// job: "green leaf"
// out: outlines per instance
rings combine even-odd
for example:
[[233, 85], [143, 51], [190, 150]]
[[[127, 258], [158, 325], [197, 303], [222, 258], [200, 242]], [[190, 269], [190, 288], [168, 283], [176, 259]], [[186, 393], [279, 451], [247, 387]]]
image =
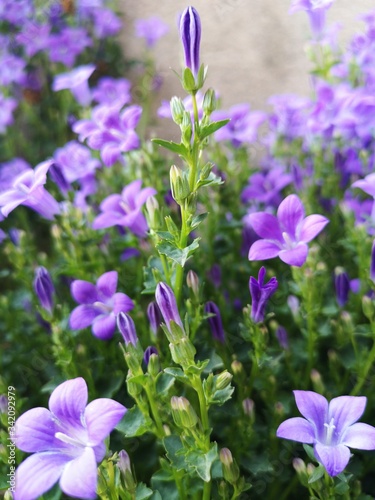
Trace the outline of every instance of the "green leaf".
[[167, 394], [169, 390], [174, 384], [175, 378], [173, 375], [163, 372], [162, 372], [158, 374], [156, 384], [156, 390], [158, 394], [163, 395], [163, 394]]
[[337, 484], [336, 484], [334, 488], [334, 491], [339, 495], [343, 495], [348, 492], [350, 488], [347, 482], [341, 482]]
[[314, 454], [313, 448], [310, 446], [306, 444], [303, 444], [303, 447], [309, 458], [314, 462], [318, 461], [317, 460]]
[[167, 257], [183, 267], [188, 259], [199, 247], [199, 243], [200, 238], [196, 238], [189, 246], [183, 249], [176, 248], [175, 246], [169, 243], [165, 242], [160, 243], [157, 247], [159, 253], [167, 256]]
[[188, 92], [194, 91], [195, 90], [197, 85], [196, 84], [194, 76], [190, 68], [185, 68], [182, 78], [182, 82], [184, 89]]
[[[148, 265], [144, 267], [143, 273], [144, 277], [144, 289], [141, 294], [150, 294], [154, 295], [157, 283], [160, 281], [163, 281], [163, 276], [164, 276], [161, 262], [160, 258], [152, 256], [148, 260]], [[160, 277], [162, 279], [156, 279]]]
[[224, 389], [215, 391], [210, 397], [207, 397], [207, 403], [210, 404], [216, 404], [220, 406], [230, 399], [234, 391], [234, 387], [230, 385]]
[[136, 490], [136, 500], [145, 500], [149, 498], [153, 495], [153, 491], [149, 488], [143, 483], [138, 483]]
[[188, 377], [184, 374], [183, 370], [179, 368], [168, 368], [164, 369], [164, 372], [171, 375], [171, 376], [180, 381], [185, 383], [189, 381]]
[[128, 410], [124, 417], [116, 427], [116, 429], [123, 433], [127, 437], [133, 437], [142, 435], [153, 430], [153, 423], [151, 419], [145, 416], [141, 411], [138, 406], [134, 406], [129, 410]]
[[158, 491], [154, 491], [152, 497], [151, 495], [150, 500], [163, 500], [159, 492]]
[[231, 119], [226, 119], [211, 123], [210, 124], [205, 126], [200, 129], [199, 138], [201, 140], [211, 135], [218, 130], [226, 125], [230, 120]]
[[171, 463], [172, 467], [178, 471], [181, 470], [187, 470], [188, 468], [184, 457], [182, 453], [183, 449], [183, 445], [179, 437], [174, 435], [171, 435], [164, 438], [163, 443], [167, 453], [166, 455]]
[[208, 212], [194, 216], [190, 223], [190, 228], [191, 230], [195, 230], [206, 218], [208, 214]]
[[176, 243], [175, 237], [168, 231], [156, 231], [156, 234], [162, 239], [174, 244]]
[[198, 180], [196, 187], [197, 188], [213, 185], [219, 185], [223, 184], [223, 180], [219, 177], [215, 175], [215, 174], [211, 172], [207, 178]]
[[143, 387], [147, 382], [147, 380], [149, 377], [149, 375], [147, 374], [142, 374], [140, 375], [134, 376], [127, 379], [127, 382], [131, 382], [134, 383], [139, 384]]
[[175, 500], [179, 500], [179, 495], [173, 476], [168, 472], [164, 470], [159, 470], [152, 476], [151, 481], [151, 486], [153, 489], [158, 491], [162, 499]]
[[187, 148], [181, 143], [176, 143], [172, 141], [169, 141], [161, 139], [155, 139], [152, 139], [153, 142], [169, 150], [182, 156], [187, 156], [188, 152]]
[[192, 468], [196, 471], [200, 478], [207, 482], [211, 480], [211, 467], [214, 461], [218, 458], [217, 447], [217, 443], [213, 443], [213, 444], [209, 451], [205, 453], [201, 450], [192, 450], [186, 454], [186, 461], [189, 465]]
[[311, 484], [317, 481], [324, 476], [325, 469], [323, 465], [319, 465], [319, 466], [315, 468], [312, 474], [309, 478], [308, 483]]

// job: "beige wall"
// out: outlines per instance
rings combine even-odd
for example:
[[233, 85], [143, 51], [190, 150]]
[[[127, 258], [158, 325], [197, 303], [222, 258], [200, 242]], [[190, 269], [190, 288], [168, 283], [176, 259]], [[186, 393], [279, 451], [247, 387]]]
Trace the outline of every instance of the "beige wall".
[[[309, 27], [306, 14], [301, 11], [293, 15], [288, 14], [290, 0], [195, 0], [192, 4], [200, 13], [202, 24], [201, 59], [209, 68], [207, 84], [220, 92], [224, 108], [239, 102], [249, 102], [253, 109], [265, 109], [268, 97], [276, 93], [297, 93], [309, 94], [308, 62], [304, 53], [304, 45], [309, 37]], [[142, 55], [143, 44], [134, 37], [134, 19], [157, 15], [170, 25], [170, 31], [154, 48], [157, 69], [164, 79], [164, 84], [159, 98], [169, 99], [173, 94], [182, 95], [179, 83], [171, 68], [179, 72], [181, 68], [182, 55], [177, 28], [177, 15], [189, 4], [182, 0], [118, 0], [124, 14], [125, 28], [121, 38], [128, 57]], [[341, 22], [344, 29], [340, 39], [347, 40], [351, 34], [360, 29], [362, 24], [358, 19], [360, 14], [375, 8], [374, 0], [336, 0], [329, 13], [329, 22]]]

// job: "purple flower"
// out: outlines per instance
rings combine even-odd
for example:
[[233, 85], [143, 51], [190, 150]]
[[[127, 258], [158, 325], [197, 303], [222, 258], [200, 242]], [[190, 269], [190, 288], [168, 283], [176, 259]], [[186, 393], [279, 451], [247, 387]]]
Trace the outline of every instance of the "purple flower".
[[148, 47], [150, 48], [154, 46], [158, 40], [166, 34], [169, 30], [168, 25], [161, 20], [158, 16], [153, 16], [147, 19], [139, 19], [135, 21], [135, 33], [138, 38], [145, 38]]
[[83, 106], [88, 106], [91, 102], [91, 93], [88, 84], [88, 80], [96, 68], [92, 63], [88, 65], [80, 66], [67, 73], [63, 73], [55, 76], [52, 86], [52, 91], [59, 91], [65, 89], [69, 89], [79, 104]]
[[81, 142], [87, 139], [88, 145], [95, 150], [99, 150], [103, 161], [106, 166], [110, 166], [120, 159], [122, 153], [138, 148], [139, 144], [139, 139], [134, 129], [137, 125], [143, 109], [139, 106], [130, 106], [120, 112], [117, 107], [109, 107], [105, 105], [100, 105], [93, 109], [91, 120], [81, 120], [76, 122], [73, 126], [73, 131], [77, 133]]
[[110, 107], [119, 109], [131, 101], [131, 96], [130, 92], [131, 86], [131, 82], [124, 78], [117, 79], [110, 77], [104, 77], [99, 80], [97, 87], [93, 89], [92, 94], [93, 99], [100, 104], [105, 104]]
[[325, 16], [326, 12], [330, 7], [334, 0], [293, 0], [289, 13], [292, 14], [295, 12], [302, 10], [306, 11], [309, 17], [310, 24], [312, 32], [316, 37], [320, 37], [324, 31], [325, 25]]
[[90, 150], [86, 147], [76, 141], [70, 141], [61, 148], [57, 149], [54, 154], [55, 165], [62, 174], [65, 180], [69, 183], [81, 180], [90, 175], [94, 174], [95, 170], [101, 166], [100, 162], [97, 158], [93, 158]]
[[52, 62], [60, 62], [71, 68], [75, 61], [77, 56], [83, 52], [85, 48], [91, 46], [92, 42], [85, 29], [80, 27], [64, 27], [60, 33], [50, 35], [49, 48], [49, 55]]
[[8, 21], [11, 24], [20, 26], [24, 24], [34, 13], [33, 2], [32, 0], [2, 0], [0, 7], [0, 19]]
[[291, 174], [286, 173], [284, 167], [276, 164], [267, 172], [259, 172], [254, 174], [249, 178], [247, 187], [242, 191], [241, 200], [244, 203], [263, 203], [266, 207], [279, 205], [281, 200], [281, 192], [286, 186], [292, 182], [292, 178]]
[[3, 134], [8, 126], [12, 124], [14, 120], [13, 115], [14, 110], [17, 106], [17, 102], [14, 98], [10, 97], [5, 97], [0, 91], [0, 134]]
[[276, 337], [278, 341], [281, 348], [285, 350], [289, 350], [289, 346], [288, 335], [286, 330], [283, 326], [279, 325], [276, 330]]
[[178, 309], [176, 299], [173, 290], [166, 284], [160, 281], [156, 288], [155, 295], [156, 301], [159, 307], [161, 313], [169, 331], [170, 329], [170, 322], [172, 321], [181, 327], [182, 330], [184, 330], [183, 326]]
[[117, 326], [123, 338], [126, 345], [131, 344], [136, 345], [138, 341], [138, 337], [137, 337], [135, 325], [133, 319], [129, 315], [124, 312], [120, 312], [117, 317]]
[[13, 83], [21, 83], [25, 73], [26, 62], [21, 58], [12, 54], [5, 52], [0, 56], [1, 73], [0, 71], [0, 85], [5, 87], [9, 86]]
[[53, 304], [54, 286], [50, 275], [48, 271], [45, 267], [41, 266], [35, 270], [34, 289], [38, 297], [40, 303], [42, 307], [50, 313], [51, 313], [53, 308]]
[[128, 410], [118, 402], [105, 398], [96, 399], [87, 405], [88, 392], [85, 380], [79, 377], [60, 384], [52, 393], [49, 399], [49, 409], [40, 407], [29, 410], [16, 420], [16, 445], [22, 451], [33, 454], [20, 464], [16, 472], [16, 489], [14, 495], [14, 500], [35, 500], [48, 491], [59, 480], [60, 488], [66, 495], [84, 499], [95, 499], [97, 484], [97, 464], [103, 460], [106, 452], [105, 439], [119, 422]]
[[201, 24], [199, 15], [194, 7], [189, 6], [184, 11], [181, 16], [179, 24], [180, 36], [183, 44], [185, 59], [185, 66], [190, 69], [196, 78], [200, 64], [200, 50]]
[[213, 338], [221, 343], [225, 343], [225, 337], [220, 311], [217, 305], [212, 301], [210, 301], [205, 304], [204, 311], [206, 314], [210, 314], [213, 316], [208, 317], [208, 320], [212, 334]]
[[156, 302], [153, 301], [148, 305], [147, 310], [147, 316], [150, 324], [150, 328], [154, 335], [156, 335], [162, 321], [161, 314], [160, 310]]
[[56, 214], [60, 212], [60, 208], [58, 202], [42, 187], [46, 182], [46, 174], [52, 163], [52, 160], [48, 160], [38, 165], [35, 169], [27, 169], [14, 179], [12, 187], [7, 190], [0, 193], [0, 201], [1, 213], [6, 217], [18, 206], [22, 204], [31, 208], [47, 219], [53, 219]]
[[269, 299], [277, 289], [278, 285], [277, 279], [273, 276], [267, 284], [263, 284], [266, 273], [266, 269], [262, 266], [258, 274], [258, 280], [251, 276], [249, 282], [250, 294], [252, 298], [252, 302], [251, 317], [255, 323], [264, 322], [265, 309]]
[[350, 281], [347, 273], [342, 270], [338, 269], [335, 275], [334, 281], [335, 283], [336, 298], [337, 302], [340, 307], [344, 307], [347, 302], [349, 297], [350, 285]]
[[301, 201], [297, 195], [288, 195], [279, 206], [277, 212], [277, 217], [265, 212], [257, 212], [249, 215], [248, 218], [255, 232], [263, 239], [254, 242], [249, 251], [249, 260], [264, 260], [273, 258], [277, 256], [284, 262], [290, 265], [300, 267], [305, 263], [308, 253], [308, 248], [307, 243], [317, 236], [329, 221], [324, 217], [320, 215], [310, 215], [304, 218], [304, 208]]
[[142, 212], [142, 208], [148, 197], [156, 194], [155, 188], [147, 188], [141, 189], [142, 180], [135, 180], [123, 189], [121, 194], [113, 194], [104, 199], [100, 206], [101, 213], [94, 219], [93, 226], [94, 229], [101, 229], [111, 227], [116, 225], [126, 227], [138, 237], [144, 237], [148, 229], [147, 222]]
[[375, 216], [375, 173], [372, 173], [368, 175], [363, 179], [361, 179], [353, 183], [351, 187], [358, 188], [373, 197], [374, 200], [372, 209], [372, 213], [371, 215], [373, 219]]
[[370, 271], [370, 278], [374, 283], [375, 281], [375, 241], [374, 239], [372, 246], [371, 252]]
[[357, 449], [368, 450], [375, 450], [375, 428], [365, 423], [356, 423], [363, 413], [367, 402], [366, 397], [342, 396], [333, 399], [329, 402], [321, 395], [311, 391], [294, 390], [294, 394], [297, 406], [304, 418], [298, 417], [288, 419], [279, 426], [276, 433], [278, 437], [308, 444], [313, 444], [315, 457], [325, 468], [330, 476], [335, 476], [341, 473], [348, 464], [350, 457], [349, 447]]
[[95, 38], [102, 39], [116, 35], [121, 30], [122, 26], [122, 22], [118, 16], [109, 8], [102, 8], [98, 9], [94, 9], [93, 14], [94, 30]]
[[28, 58], [30, 58], [40, 51], [43, 51], [47, 49], [49, 45], [49, 41], [50, 27], [48, 24], [40, 24], [34, 20], [29, 20], [21, 27], [21, 32], [16, 35], [16, 41], [22, 45], [26, 54]]
[[71, 293], [73, 297], [80, 305], [73, 310], [70, 316], [70, 328], [79, 330], [87, 327], [91, 325], [93, 334], [102, 340], [109, 340], [113, 335], [116, 328], [116, 316], [121, 312], [127, 312], [133, 309], [134, 305], [133, 301], [124, 293], [116, 293], [118, 277], [117, 271], [109, 271], [100, 276], [95, 285], [89, 282], [81, 280], [75, 280], [71, 285]]

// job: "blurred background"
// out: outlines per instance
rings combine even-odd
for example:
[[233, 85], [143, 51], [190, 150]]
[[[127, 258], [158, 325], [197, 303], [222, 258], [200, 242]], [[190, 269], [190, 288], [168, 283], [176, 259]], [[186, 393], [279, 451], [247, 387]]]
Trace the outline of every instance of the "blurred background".
[[[308, 70], [310, 66], [304, 47], [311, 36], [307, 16], [304, 12], [288, 15], [291, 0], [195, 0], [192, 5], [198, 10], [202, 23], [201, 59], [209, 68], [206, 86], [214, 87], [220, 94], [224, 109], [239, 102], [248, 102], [252, 109], [268, 110], [267, 101], [271, 95], [281, 93], [296, 93], [308, 95], [310, 90]], [[145, 41], [134, 37], [134, 20], [157, 15], [170, 27], [168, 34], [159, 40], [152, 50], [156, 63], [157, 74], [161, 77], [163, 84], [156, 97], [158, 103], [163, 99], [169, 100], [172, 95], [184, 96], [179, 82], [173, 70], [180, 73], [183, 56], [177, 28], [178, 15], [190, 4], [183, 0], [120, 0], [125, 27], [121, 35], [126, 57], [131, 58], [141, 57], [145, 50]], [[360, 15], [375, 8], [374, 0], [336, 0], [328, 13], [328, 24], [337, 23], [342, 27], [339, 37], [340, 43], [346, 43], [353, 34], [362, 29]]]

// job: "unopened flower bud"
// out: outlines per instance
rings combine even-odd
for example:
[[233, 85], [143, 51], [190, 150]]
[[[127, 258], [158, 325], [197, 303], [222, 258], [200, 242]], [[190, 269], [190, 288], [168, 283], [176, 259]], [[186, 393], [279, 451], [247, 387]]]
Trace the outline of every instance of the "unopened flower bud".
[[308, 476], [311, 476], [314, 472], [316, 467], [311, 463], [308, 463], [306, 469]]
[[50, 313], [52, 312], [53, 306], [53, 302], [54, 286], [50, 275], [48, 271], [45, 267], [41, 266], [35, 269], [34, 289], [38, 297], [40, 303], [42, 307]]
[[234, 360], [231, 365], [231, 368], [234, 374], [234, 375], [238, 375], [242, 373], [243, 373], [243, 366], [241, 362], [237, 360]]
[[350, 287], [350, 283], [348, 275], [342, 268], [335, 268], [335, 283], [336, 299], [339, 307], [344, 307], [348, 300], [349, 296]]
[[249, 398], [245, 398], [242, 403], [244, 414], [249, 417], [250, 417], [250, 420], [253, 421], [255, 420], [255, 414], [254, 409], [255, 405], [253, 400]]
[[190, 193], [190, 189], [189, 185], [188, 180], [181, 170], [177, 166], [173, 165], [170, 170], [170, 183], [171, 187], [172, 195], [176, 202], [179, 203], [183, 201]]
[[325, 392], [325, 388], [321, 375], [316, 369], [312, 369], [310, 373], [310, 377], [315, 391], [319, 393], [319, 394], [323, 394]]
[[118, 460], [117, 465], [124, 479], [125, 488], [129, 491], [134, 491], [136, 487], [136, 483], [133, 476], [131, 468], [130, 459], [128, 454], [125, 450], [121, 450], [118, 455]]
[[5, 395], [0, 395], [0, 414], [4, 414], [7, 413], [8, 403], [7, 396]]
[[215, 111], [216, 107], [216, 98], [214, 90], [210, 87], [206, 92], [204, 96], [203, 103], [203, 110], [205, 115], [210, 116], [213, 111]]
[[199, 280], [198, 276], [194, 271], [190, 270], [189, 269], [186, 279], [187, 285], [192, 291], [196, 299], [199, 299]]
[[304, 462], [301, 458], [294, 458], [292, 463], [293, 467], [299, 476], [301, 474], [306, 474], [306, 466]]
[[185, 145], [189, 146], [192, 136], [192, 130], [191, 116], [189, 112], [185, 110], [182, 121], [180, 128], [181, 128], [182, 135], [182, 139]]
[[169, 345], [173, 361], [178, 364], [183, 365], [181, 366], [186, 366], [194, 362], [194, 357], [196, 353], [196, 349], [190, 340], [186, 337], [182, 337], [177, 343]]
[[374, 316], [374, 302], [369, 296], [365, 295], [362, 298], [362, 307], [363, 313], [369, 321], [372, 321]]
[[124, 339], [126, 346], [130, 345], [128, 344], [136, 345], [138, 341], [134, 322], [132, 318], [127, 314], [121, 311], [117, 316], [117, 324], [118, 328]]
[[178, 311], [176, 299], [172, 289], [166, 284], [162, 282], [159, 282], [156, 288], [155, 295], [156, 301], [158, 305], [164, 320], [169, 331], [171, 331], [170, 326], [171, 320], [175, 323], [184, 331], [183, 325]]
[[225, 343], [225, 336], [223, 327], [221, 317], [220, 311], [218, 307], [213, 301], [210, 301], [205, 304], [204, 310], [206, 314], [210, 314], [213, 316], [208, 317], [208, 320], [212, 335], [214, 339], [220, 341], [218, 342]]
[[157, 200], [154, 196], [149, 196], [146, 201], [146, 212], [147, 210], [148, 221], [150, 229], [154, 229], [155, 230], [159, 228], [160, 226], [160, 211], [159, 204]]
[[276, 336], [280, 346], [283, 349], [288, 350], [289, 347], [288, 336], [286, 329], [283, 326], [279, 325], [276, 330]]
[[162, 321], [161, 314], [160, 310], [157, 304], [153, 300], [148, 306], [147, 311], [147, 315], [149, 320], [150, 326], [150, 328], [154, 335], [156, 335]]
[[191, 405], [188, 399], [183, 397], [179, 397], [173, 396], [171, 399], [172, 415], [177, 426], [183, 428], [191, 428], [195, 427], [198, 421], [198, 417], [195, 411]]
[[184, 11], [181, 16], [179, 24], [180, 37], [183, 45], [185, 60], [185, 66], [190, 69], [195, 77], [198, 73], [200, 61], [200, 52], [201, 24], [199, 15], [194, 7], [189, 6]]
[[226, 370], [225, 370], [217, 376], [216, 381], [216, 390], [223, 390], [230, 385], [231, 381], [232, 381], [233, 375], [231, 374]]
[[370, 278], [374, 283], [375, 281], [375, 241], [374, 239], [372, 246], [371, 252], [370, 271]]
[[185, 108], [181, 98], [175, 96], [171, 99], [170, 103], [170, 107], [173, 119], [176, 124], [181, 125], [182, 123], [185, 110]]
[[239, 477], [239, 469], [237, 465], [232, 456], [231, 451], [227, 448], [222, 448], [219, 453], [219, 457], [223, 467], [223, 471], [224, 479], [232, 485], [236, 483]]

